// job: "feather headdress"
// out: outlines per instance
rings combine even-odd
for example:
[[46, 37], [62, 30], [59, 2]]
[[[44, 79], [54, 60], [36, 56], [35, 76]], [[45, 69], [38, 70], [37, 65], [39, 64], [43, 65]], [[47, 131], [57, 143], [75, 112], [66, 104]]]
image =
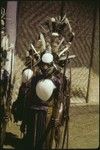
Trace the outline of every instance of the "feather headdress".
[[[66, 16], [65, 14], [61, 19], [61, 16], [55, 17], [47, 17], [47, 18], [43, 23], [39, 24], [40, 37], [39, 39], [34, 46], [31, 43], [31, 47], [34, 52], [34, 54], [38, 56], [41, 55], [42, 52], [45, 52], [56, 53], [56, 56], [57, 54], [59, 58], [63, 56], [70, 47], [72, 41], [74, 36], [74, 31], [73, 33], [72, 28], [67, 17]], [[42, 56], [38, 57], [40, 59], [41, 57]], [[41, 47], [38, 47], [39, 46]]]

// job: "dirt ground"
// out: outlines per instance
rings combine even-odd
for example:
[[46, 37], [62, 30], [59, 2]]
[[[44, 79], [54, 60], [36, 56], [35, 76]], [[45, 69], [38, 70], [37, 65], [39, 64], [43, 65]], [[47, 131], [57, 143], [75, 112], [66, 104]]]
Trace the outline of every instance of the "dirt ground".
[[71, 108], [70, 115], [69, 132], [69, 148], [72, 149], [94, 149], [99, 147], [99, 110], [98, 105], [88, 105], [86, 106], [78, 106]]
[[[94, 149], [99, 147], [99, 109], [98, 105], [86, 105], [82, 106], [71, 106], [70, 109], [70, 113], [69, 130], [69, 137], [68, 148], [71, 149]], [[21, 136], [22, 136], [19, 130], [19, 127], [21, 126], [14, 124], [16, 123], [10, 122], [7, 127], [6, 139], [5, 140], [4, 149], [14, 149], [16, 148], [18, 150], [20, 149], [19, 146], [21, 142]], [[64, 147], [66, 150], [66, 143]]]

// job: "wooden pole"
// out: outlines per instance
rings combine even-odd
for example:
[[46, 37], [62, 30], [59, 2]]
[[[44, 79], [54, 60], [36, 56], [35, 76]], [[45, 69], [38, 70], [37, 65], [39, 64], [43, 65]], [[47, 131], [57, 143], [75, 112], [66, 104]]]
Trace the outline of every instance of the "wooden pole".
[[86, 101], [87, 104], [89, 102], [89, 98], [90, 84], [91, 72], [93, 61], [94, 48], [95, 36], [95, 31], [96, 23], [97, 9], [97, 4], [98, 4], [96, 0], [94, 11], [94, 21], [92, 35], [91, 48], [91, 55], [89, 69], [88, 82], [87, 88]]

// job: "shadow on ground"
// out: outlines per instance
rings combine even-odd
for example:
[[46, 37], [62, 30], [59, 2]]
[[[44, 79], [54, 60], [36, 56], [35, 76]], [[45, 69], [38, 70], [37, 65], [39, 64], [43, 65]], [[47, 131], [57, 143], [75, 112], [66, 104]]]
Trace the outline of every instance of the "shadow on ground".
[[2, 149], [4, 150], [8, 149], [6, 150], [10, 149], [9, 150], [11, 149], [22, 150], [23, 146], [22, 148], [22, 139], [18, 138], [18, 136], [17, 135], [10, 132], [6, 132], [6, 136], [5, 141], [4, 143], [5, 147], [7, 146], [8, 147], [8, 144], [10, 148], [4, 148]]
[[[99, 105], [93, 105], [75, 106], [75, 105], [70, 107], [70, 112], [69, 129], [69, 141], [68, 148], [71, 149], [98, 149], [99, 143]], [[23, 141], [20, 137], [19, 126], [15, 126], [17, 125], [13, 123], [12, 122], [10, 127], [9, 125], [7, 129], [6, 137], [4, 145], [4, 150], [9, 150], [13, 149], [18, 150], [31, 150], [28, 148], [26, 148], [26, 143], [28, 142]], [[64, 148], [66, 149], [66, 141], [65, 144]]]

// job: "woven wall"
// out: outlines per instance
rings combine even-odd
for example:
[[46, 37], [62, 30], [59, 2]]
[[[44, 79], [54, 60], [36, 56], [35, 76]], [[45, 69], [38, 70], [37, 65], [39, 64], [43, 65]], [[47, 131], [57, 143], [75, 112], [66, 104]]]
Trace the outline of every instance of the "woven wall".
[[20, 54], [23, 59], [25, 55], [25, 52], [29, 47], [30, 42], [36, 41], [39, 35], [37, 34], [39, 34], [38, 25], [43, 22], [46, 17], [49, 16], [55, 16], [60, 15], [61, 4], [60, 0], [59, 2], [53, 1], [55, 2], [48, 1], [50, 2], [42, 1], [38, 1], [40, 2], [34, 1], [29, 1], [31, 2], [25, 1], [24, 3], [22, 2], [19, 3], [18, 18], [18, 33], [17, 38], [18, 36], [17, 41], [17, 50], [19, 54]]
[[92, 45], [93, 31], [94, 25], [95, 5], [95, 1], [87, 1], [81, 0], [79, 1], [68, 1], [65, 3], [64, 12], [66, 12], [67, 16], [71, 21], [72, 27], [76, 35], [71, 49], [71, 53], [74, 53], [77, 57], [72, 63], [72, 99], [72, 103], [84, 103], [84, 99], [85, 101], [88, 97], [87, 96], [88, 89], [89, 71], [90, 66], [92, 51]]
[[[76, 59], [72, 61], [72, 99], [72, 103], [80, 102], [84, 102], [86, 100], [88, 83], [90, 62], [92, 53], [91, 44], [92, 46], [93, 29], [95, 22], [94, 18], [95, 8], [95, 2], [97, 1], [86, 1], [82, 0], [78, 1], [79, 0], [71, 1], [72, 0], [63, 2], [63, 15], [65, 12], [67, 16], [70, 21], [71, 24], [76, 36], [73, 42], [70, 52], [70, 54], [74, 54], [78, 57]], [[23, 2], [19, 2], [18, 5], [18, 19], [17, 36], [16, 49], [21, 59], [24, 60], [25, 55], [25, 51], [30, 48], [29, 47], [30, 42], [37, 40], [38, 36], [38, 24], [42, 22], [47, 16], [57, 16], [61, 14], [62, 6], [62, 1], [25, 1]], [[97, 65], [94, 65], [94, 70], [96, 70]], [[97, 56], [97, 51], [96, 54]]]

